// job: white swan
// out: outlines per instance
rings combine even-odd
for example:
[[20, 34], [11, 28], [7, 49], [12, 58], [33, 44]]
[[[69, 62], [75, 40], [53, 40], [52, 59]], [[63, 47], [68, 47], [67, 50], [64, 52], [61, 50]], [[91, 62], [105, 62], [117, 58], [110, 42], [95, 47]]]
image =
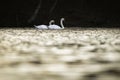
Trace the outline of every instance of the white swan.
[[[61, 26], [61, 27], [57, 25], [53, 24], [50, 24], [49, 23], [48, 29], [64, 29], [64, 25], [63, 24], [64, 18], [61, 18], [60, 22]], [[52, 23], [55, 21], [53, 20], [51, 20]]]
[[48, 26], [46, 25], [37, 25], [39, 26], [34, 25], [35, 28], [40, 29], [48, 29]]
[[[54, 24], [55, 22], [56, 21], [52, 20], [49, 22], [49, 26]], [[48, 28], [49, 28], [49, 27], [48, 26]]]
[[[48, 26], [46, 25], [37, 25], [39, 26], [34, 25], [35, 28], [40, 29], [48, 29]], [[54, 22], [54, 20], [51, 20], [49, 23], [49, 25], [52, 25]]]

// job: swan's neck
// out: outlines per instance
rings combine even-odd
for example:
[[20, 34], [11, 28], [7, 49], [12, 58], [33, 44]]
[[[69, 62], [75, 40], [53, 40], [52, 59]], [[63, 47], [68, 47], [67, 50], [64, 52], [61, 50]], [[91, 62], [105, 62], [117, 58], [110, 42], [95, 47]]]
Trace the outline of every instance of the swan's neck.
[[63, 23], [64, 19], [61, 19], [60, 24], [61, 24], [61, 28], [64, 29], [64, 27]]
[[52, 20], [49, 22], [49, 25], [55, 24], [53, 23], [56, 21]]

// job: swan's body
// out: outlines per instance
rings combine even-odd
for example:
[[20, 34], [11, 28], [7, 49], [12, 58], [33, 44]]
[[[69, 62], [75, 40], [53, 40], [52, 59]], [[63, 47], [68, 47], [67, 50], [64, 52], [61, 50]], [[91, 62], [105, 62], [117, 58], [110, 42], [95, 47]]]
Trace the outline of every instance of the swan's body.
[[[35, 28], [40, 29], [49, 29], [47, 25], [37, 25], [39, 26], [34, 25]], [[49, 23], [49, 25], [52, 25], [54, 22], [54, 20], [51, 20]]]
[[52, 20], [49, 22], [49, 26], [45, 25], [37, 25], [39, 26], [34, 25], [35, 28], [44, 30], [45, 29], [64, 29], [64, 25], [63, 24], [64, 18], [61, 18], [60, 22], [61, 26], [61, 27], [57, 25], [54, 24], [54, 22], [56, 21]]
[[[57, 25], [53, 24], [49, 24], [48, 28], [51, 29], [64, 29], [64, 25], [63, 24], [64, 18], [61, 18], [60, 22], [61, 26], [61, 27]], [[54, 20], [51, 20], [51, 22], [54, 22]]]
[[47, 25], [37, 25], [39, 26], [33, 25], [38, 29], [48, 29]]

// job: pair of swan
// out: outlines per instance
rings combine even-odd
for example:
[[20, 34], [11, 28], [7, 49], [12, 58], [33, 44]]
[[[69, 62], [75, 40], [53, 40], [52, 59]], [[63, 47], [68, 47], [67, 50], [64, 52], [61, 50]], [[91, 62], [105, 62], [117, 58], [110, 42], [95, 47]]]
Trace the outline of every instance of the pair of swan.
[[49, 26], [45, 25], [37, 25], [39, 26], [33, 25], [38, 29], [64, 29], [64, 25], [63, 24], [64, 18], [61, 18], [60, 22], [61, 26], [61, 27], [57, 25], [54, 24], [54, 22], [56, 21], [52, 20], [49, 22]]

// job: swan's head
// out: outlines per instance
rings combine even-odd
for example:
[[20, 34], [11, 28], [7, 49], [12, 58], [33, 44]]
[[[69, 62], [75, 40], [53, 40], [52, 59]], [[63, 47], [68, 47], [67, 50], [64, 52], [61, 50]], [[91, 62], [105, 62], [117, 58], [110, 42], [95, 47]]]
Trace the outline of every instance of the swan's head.
[[33, 26], [37, 28], [36, 24], [35, 26], [34, 24]]
[[53, 25], [55, 22], [56, 21], [52, 20], [49, 22], [49, 25]]
[[61, 18], [61, 21], [64, 21], [65, 19], [66, 18]]

